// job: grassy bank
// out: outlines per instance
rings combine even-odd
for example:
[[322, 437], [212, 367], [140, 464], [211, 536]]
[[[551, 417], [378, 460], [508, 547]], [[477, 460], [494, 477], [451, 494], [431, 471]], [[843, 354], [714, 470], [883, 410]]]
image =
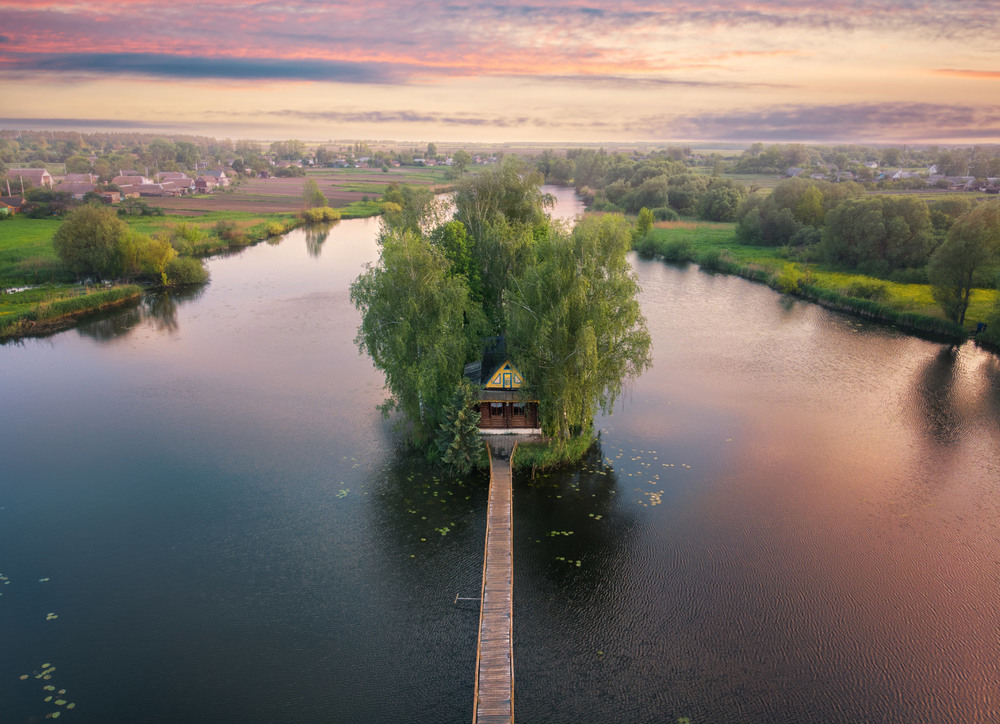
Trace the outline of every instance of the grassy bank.
[[40, 336], [68, 327], [79, 318], [91, 313], [127, 304], [139, 299], [144, 291], [140, 285], [124, 285], [111, 288], [57, 285], [47, 285], [41, 287], [0, 297], [0, 340], [29, 336]]
[[519, 472], [531, 471], [532, 475], [539, 471], [552, 469], [565, 465], [575, 464], [581, 460], [597, 439], [591, 433], [567, 439], [550, 439], [544, 442], [519, 443], [512, 461], [512, 469]]
[[[76, 283], [76, 278], [64, 268], [53, 248], [52, 238], [62, 222], [58, 219], [35, 219], [19, 216], [3, 222], [0, 228], [0, 338], [6, 338], [42, 334], [64, 326], [80, 315], [137, 297], [141, 288], [136, 285], [88, 288]], [[219, 211], [197, 216], [178, 217], [168, 216], [129, 217], [125, 219], [133, 229], [143, 234], [171, 236], [183, 223], [190, 241], [183, 254], [195, 256], [209, 256], [280, 236], [305, 223], [296, 213], [256, 214], [234, 211]], [[372, 215], [372, 204], [366, 205], [359, 203], [350, 211], [357, 216]]]
[[637, 251], [644, 256], [656, 256], [675, 263], [696, 262], [704, 270], [733, 274], [768, 285], [783, 293], [792, 294], [837, 311], [896, 326], [906, 331], [958, 342], [964, 340], [980, 321], [986, 321], [993, 312], [998, 294], [996, 290], [979, 289], [974, 292], [964, 328], [947, 321], [933, 297], [929, 285], [896, 283], [861, 275], [832, 270], [821, 264], [803, 264], [790, 261], [785, 250], [778, 247], [754, 247], [741, 245], [735, 240], [735, 224], [691, 222], [664, 222], [656, 225], [650, 235], [636, 244]]

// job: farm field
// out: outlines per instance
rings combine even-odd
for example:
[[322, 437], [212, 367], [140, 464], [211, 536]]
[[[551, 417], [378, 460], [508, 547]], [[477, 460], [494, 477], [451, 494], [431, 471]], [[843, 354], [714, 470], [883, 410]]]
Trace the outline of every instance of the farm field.
[[413, 168], [390, 169], [386, 174], [377, 169], [318, 169], [308, 171], [305, 177], [254, 179], [246, 179], [230, 189], [212, 194], [184, 197], [146, 199], [150, 204], [161, 208], [169, 215], [193, 216], [220, 211], [233, 211], [263, 214], [274, 213], [293, 213], [302, 209], [302, 192], [305, 179], [314, 179], [332, 208], [344, 208], [356, 203], [378, 199], [390, 183], [428, 186], [438, 191], [452, 183], [445, 178], [445, 169], [436, 167], [427, 169]]

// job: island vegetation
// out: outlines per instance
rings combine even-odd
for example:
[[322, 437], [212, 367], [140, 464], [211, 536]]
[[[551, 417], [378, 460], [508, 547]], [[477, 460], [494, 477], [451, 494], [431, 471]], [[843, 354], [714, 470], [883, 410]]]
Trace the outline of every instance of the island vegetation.
[[351, 286], [351, 298], [363, 315], [356, 342], [385, 375], [389, 397], [383, 410], [400, 409], [414, 445], [462, 470], [480, 461], [473, 388], [463, 379], [463, 363], [479, 357], [483, 338], [504, 335], [511, 358], [524, 377], [523, 396], [538, 401], [541, 430], [551, 439], [552, 461], [579, 457], [593, 436], [593, 418], [599, 409], [610, 411], [626, 380], [640, 373], [650, 363], [650, 340], [636, 297], [638, 287], [626, 256], [631, 246], [631, 227], [621, 214], [582, 218], [572, 229], [552, 221], [545, 211], [551, 200], [538, 188], [543, 177], [514, 156], [463, 183], [455, 193], [453, 217], [445, 218], [442, 207], [426, 194], [401, 189], [383, 220], [379, 258]]

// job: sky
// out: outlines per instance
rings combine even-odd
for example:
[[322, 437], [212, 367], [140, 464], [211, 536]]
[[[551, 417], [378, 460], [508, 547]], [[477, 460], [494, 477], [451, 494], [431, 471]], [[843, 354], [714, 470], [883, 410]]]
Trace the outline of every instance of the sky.
[[492, 2], [397, 0], [0, 0], [0, 128], [117, 129], [261, 139], [354, 139], [451, 142], [765, 142], [959, 144], [1000, 142], [1000, 3], [996, 0], [646, 0], [496, 0]]

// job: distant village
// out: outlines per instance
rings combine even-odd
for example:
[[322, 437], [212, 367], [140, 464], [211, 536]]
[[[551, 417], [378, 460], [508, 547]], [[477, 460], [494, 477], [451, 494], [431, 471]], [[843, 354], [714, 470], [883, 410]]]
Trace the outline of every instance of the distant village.
[[[879, 168], [879, 163], [875, 161], [862, 163], [863, 167], [870, 170], [870, 180], [877, 182], [884, 181], [910, 181], [920, 185], [957, 192], [1000, 193], [1000, 179], [992, 177], [978, 179], [973, 176], [949, 176], [938, 172], [938, 165], [932, 165], [923, 171], [906, 171], [901, 168], [897, 170]], [[819, 164], [816, 171], [809, 173], [801, 167], [789, 167], [785, 173], [786, 178], [806, 176], [814, 180], [839, 182], [859, 180], [855, 172], [840, 170], [833, 164]]]
[[[215, 164], [199, 160], [192, 164], [193, 171], [174, 170], [156, 171], [121, 168], [111, 179], [109, 173], [76, 173], [54, 174], [43, 167], [8, 167], [0, 183], [0, 214], [15, 214], [25, 208], [27, 194], [32, 189], [44, 189], [63, 194], [77, 201], [102, 201], [108, 204], [116, 204], [131, 199], [173, 197], [212, 193], [226, 189], [241, 178], [267, 179], [273, 177], [304, 176], [307, 168], [316, 167], [388, 170], [402, 166], [423, 167], [495, 164], [499, 158], [494, 155], [472, 155], [460, 150], [455, 156], [465, 155], [457, 162], [452, 155], [399, 156], [393, 157], [387, 154], [365, 155], [354, 152], [333, 152], [321, 147], [316, 154], [304, 152], [293, 161], [276, 154], [249, 153], [247, 163], [241, 158]], [[92, 167], [97, 162], [98, 156], [88, 158]], [[435, 151], [432, 143], [428, 150]]]

